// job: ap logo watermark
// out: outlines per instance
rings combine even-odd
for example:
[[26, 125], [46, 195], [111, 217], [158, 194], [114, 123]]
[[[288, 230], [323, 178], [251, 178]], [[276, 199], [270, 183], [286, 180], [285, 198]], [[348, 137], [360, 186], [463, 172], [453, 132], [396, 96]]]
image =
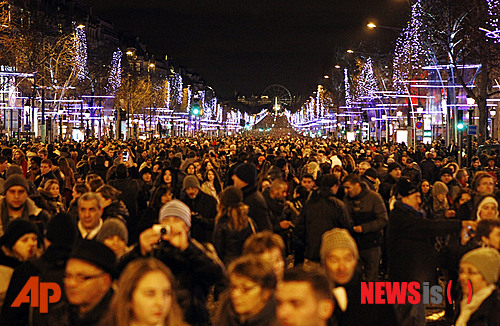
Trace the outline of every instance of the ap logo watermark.
[[19, 307], [23, 303], [30, 303], [31, 307], [39, 307], [41, 313], [48, 313], [48, 304], [58, 302], [61, 298], [61, 291], [60, 287], [57, 283], [51, 282], [39, 282], [39, 277], [34, 276], [29, 278], [29, 279], [16, 298], [10, 307]]

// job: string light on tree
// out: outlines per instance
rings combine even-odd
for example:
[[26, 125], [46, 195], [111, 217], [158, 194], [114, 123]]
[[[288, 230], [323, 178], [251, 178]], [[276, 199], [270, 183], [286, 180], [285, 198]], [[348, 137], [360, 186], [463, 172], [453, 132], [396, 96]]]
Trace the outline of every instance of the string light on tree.
[[352, 100], [350, 86], [348, 73], [348, 69], [346, 68], [344, 68], [344, 77], [345, 95], [345, 104], [347, 107], [351, 107], [352, 105]]
[[493, 38], [495, 43], [500, 42], [500, 28], [499, 24], [500, 14], [500, 0], [486, 0], [488, 7], [488, 15], [489, 17], [486, 23], [489, 29], [485, 29], [481, 28], [481, 30], [485, 31], [488, 38]]
[[394, 89], [400, 93], [404, 93], [406, 89], [404, 82], [416, 75], [421, 67], [427, 64], [429, 60], [429, 50], [423, 46], [424, 42], [425, 32], [428, 27], [423, 24], [423, 15], [422, 0], [418, 0], [412, 5], [411, 12], [411, 17], [409, 22], [396, 41], [395, 55], [393, 61], [393, 83]]
[[182, 83], [183, 83], [181, 75], [177, 73], [174, 73], [168, 77], [168, 82], [169, 80], [171, 98], [173, 103], [180, 104], [182, 103], [183, 91], [183, 87]]
[[371, 101], [375, 98], [375, 94], [378, 90], [377, 82], [373, 70], [373, 66], [372, 59], [369, 57], [363, 68], [362, 72], [358, 80], [358, 90], [357, 88], [358, 97], [362, 98], [366, 98]]
[[113, 55], [111, 63], [111, 68], [108, 80], [107, 92], [110, 94], [114, 95], [121, 85], [121, 61], [123, 53], [120, 49], [116, 49], [118, 50], [113, 53]]
[[76, 22], [73, 22], [73, 26], [74, 34], [73, 43], [75, 54], [73, 58], [75, 70], [75, 74], [80, 81], [85, 78], [85, 73], [87, 61], [87, 42], [86, 37], [85, 30], [83, 25], [76, 25]]

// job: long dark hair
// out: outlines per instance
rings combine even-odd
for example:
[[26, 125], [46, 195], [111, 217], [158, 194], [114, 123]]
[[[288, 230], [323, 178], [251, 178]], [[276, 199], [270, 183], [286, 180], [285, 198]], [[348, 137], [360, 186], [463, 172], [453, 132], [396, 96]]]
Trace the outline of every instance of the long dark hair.
[[218, 195], [222, 190], [222, 184], [220, 180], [220, 176], [218, 174], [216, 170], [212, 169], [208, 170], [207, 170], [204, 175], [204, 181], [209, 181], [208, 177], [208, 173], [211, 171], [214, 175], [214, 179], [213, 183], [217, 193]]

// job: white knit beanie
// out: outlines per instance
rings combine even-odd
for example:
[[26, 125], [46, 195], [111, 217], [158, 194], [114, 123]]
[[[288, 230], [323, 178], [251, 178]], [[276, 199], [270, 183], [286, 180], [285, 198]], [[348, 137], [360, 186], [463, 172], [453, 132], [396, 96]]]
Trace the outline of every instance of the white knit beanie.
[[495, 205], [497, 209], [496, 215], [494, 219], [497, 219], [499, 214], [498, 211], [498, 204], [497, 200], [493, 197], [492, 196], [488, 196], [484, 198], [483, 198], [478, 207], [476, 215], [477, 217], [477, 221], [481, 221], [483, 219], [480, 217], [480, 213], [481, 211], [485, 205], [491, 203]]
[[174, 217], [178, 218], [182, 220], [187, 224], [190, 229], [191, 225], [191, 213], [190, 209], [186, 204], [179, 200], [172, 200], [166, 204], [160, 209], [159, 218], [159, 222], [161, 223], [163, 219], [170, 217]]

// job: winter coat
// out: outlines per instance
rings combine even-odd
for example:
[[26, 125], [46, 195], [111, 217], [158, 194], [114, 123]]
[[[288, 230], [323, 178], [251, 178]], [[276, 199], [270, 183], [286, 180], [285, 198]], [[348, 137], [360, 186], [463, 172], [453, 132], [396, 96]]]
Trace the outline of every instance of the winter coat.
[[460, 232], [461, 228], [461, 221], [449, 219], [447, 220], [432, 220], [424, 218], [424, 214], [397, 200], [393, 209], [390, 214], [387, 238], [387, 245], [388, 261], [391, 281], [409, 282], [413, 281], [422, 282], [430, 282], [430, 284], [436, 284], [436, 275], [435, 271], [438, 263], [437, 253], [434, 247], [433, 240], [436, 236], [446, 235], [455, 232]]
[[47, 316], [47, 325], [70, 326], [98, 326], [100, 322], [104, 317], [108, 310], [109, 305], [113, 296], [113, 290], [110, 288], [108, 292], [100, 302], [90, 311], [83, 316], [79, 314], [78, 307], [71, 305], [66, 301], [62, 301], [53, 308], [52, 313]]
[[379, 193], [382, 197], [387, 205], [391, 195], [392, 188], [396, 185], [397, 181], [397, 180], [393, 178], [390, 174], [387, 174], [381, 181], [381, 183], [379, 189]]
[[270, 193], [270, 188], [267, 188], [262, 194], [265, 200], [269, 210], [269, 216], [273, 229], [274, 233], [281, 233], [282, 230], [280, 226], [280, 222], [282, 219], [284, 207], [285, 205], [284, 200], [280, 200], [271, 198]]
[[39, 192], [46, 201], [50, 208], [50, 212], [52, 216], [54, 216], [59, 213], [64, 212], [66, 211], [63, 199], [60, 194], [58, 197], [54, 198], [48, 191], [42, 190]]
[[353, 222], [344, 203], [338, 199], [334, 197], [328, 189], [321, 188], [312, 193], [309, 199], [304, 205], [301, 213], [298, 218], [295, 231], [295, 235], [305, 244], [305, 258], [318, 262], [320, 261], [320, 257], [319, 253], [321, 244], [321, 238], [323, 233], [336, 227], [352, 230]]
[[137, 202], [137, 197], [140, 189], [138, 184], [136, 180], [128, 178], [124, 179], [120, 179], [110, 180], [107, 184], [122, 192], [118, 197], [126, 206], [129, 213], [129, 217], [127, 220], [128, 225], [133, 229], [137, 224], [138, 220], [137, 213], [138, 215]]
[[[500, 322], [500, 290], [497, 288], [485, 299], [474, 313], [470, 317], [467, 323], [467, 326], [497, 326]], [[456, 314], [456, 318], [458, 318], [460, 314], [460, 304], [458, 304], [458, 310]]]
[[227, 292], [222, 294], [220, 306], [216, 316], [215, 325], [220, 326], [273, 326], [278, 325], [276, 317], [276, 305], [277, 307], [276, 299], [272, 296], [261, 311], [254, 316], [250, 317], [244, 322], [240, 321], [239, 317], [233, 309], [229, 293]]
[[21, 264], [21, 261], [13, 257], [7, 256], [0, 247], [0, 309], [4, 302], [9, 284], [15, 268]]
[[119, 200], [114, 200], [110, 205], [104, 208], [102, 216], [103, 221], [107, 219], [108, 218], [118, 218], [122, 220], [128, 224], [129, 218], [129, 213], [127, 208], [123, 201]]
[[341, 310], [339, 305], [336, 303], [332, 318], [336, 319], [338, 326], [349, 326], [353, 325], [360, 326], [393, 326], [397, 325], [394, 306], [390, 304], [377, 305], [369, 304], [361, 304], [361, 292], [362, 273], [359, 264], [351, 280], [351, 281], [342, 286], [345, 288], [347, 296], [348, 304], [345, 311]]
[[[177, 294], [178, 301], [184, 313], [185, 319], [187, 323], [193, 326], [204, 326], [209, 325], [209, 315], [207, 307], [207, 297], [212, 286], [224, 278], [224, 267], [208, 255], [205, 248], [195, 240], [190, 240], [188, 248], [182, 252], [168, 243], [162, 242], [161, 246], [153, 250], [149, 255], [158, 259], [170, 268], [179, 286]], [[133, 249], [122, 258], [119, 265], [119, 270], [123, 269], [127, 263], [137, 258], [141, 257], [140, 246], [136, 245]]]
[[[5, 303], [0, 316], [0, 325], [16, 326], [27, 325], [46, 325], [47, 313], [40, 313], [39, 307], [33, 308], [30, 307], [29, 303], [24, 303], [19, 307], [16, 308], [10, 307], [13, 302], [31, 276], [38, 276], [40, 282], [56, 282], [63, 290], [63, 280], [66, 263], [71, 251], [71, 244], [64, 246], [52, 244], [47, 249], [40, 258], [32, 259], [24, 263], [15, 269], [14, 273], [6, 295]], [[53, 306], [49, 303], [49, 315]], [[62, 299], [65, 297], [64, 291], [61, 291]], [[29, 319], [32, 319], [31, 323]]]
[[192, 213], [191, 222], [191, 236], [200, 242], [211, 242], [215, 223], [215, 218], [217, 214], [217, 200], [211, 196], [199, 190], [198, 195], [192, 200], [186, 193], [183, 197], [182, 200], [190, 209]]
[[[50, 213], [40, 208], [36, 205], [32, 199], [27, 198], [22, 214], [21, 219], [28, 220], [36, 224], [41, 234], [43, 234], [43, 231], [47, 222], [50, 218]], [[0, 223], [0, 236], [3, 234], [11, 218], [8, 214], [7, 205], [5, 200], [5, 196], [0, 196], [0, 214], [1, 218]]]
[[227, 215], [223, 215], [219, 220], [215, 226], [213, 238], [215, 248], [220, 259], [221, 259], [227, 267], [231, 261], [241, 256], [245, 240], [253, 234], [253, 233], [250, 223], [240, 231], [234, 230], [229, 227], [229, 219]]
[[257, 227], [260, 231], [267, 230], [272, 230], [272, 225], [270, 219], [266, 202], [261, 192], [258, 191], [256, 185], [252, 186], [249, 185], [241, 189], [244, 197], [243, 202], [250, 207], [249, 208], [248, 216], [252, 218], [256, 223]]
[[363, 233], [355, 233], [353, 234], [359, 250], [363, 250], [381, 246], [382, 242], [382, 231], [388, 221], [387, 211], [382, 198], [379, 194], [368, 189], [365, 184], [361, 183], [362, 191], [358, 196], [352, 198], [348, 196], [344, 197], [344, 202], [346, 205], [350, 216], [353, 221], [354, 225], [362, 225]]

